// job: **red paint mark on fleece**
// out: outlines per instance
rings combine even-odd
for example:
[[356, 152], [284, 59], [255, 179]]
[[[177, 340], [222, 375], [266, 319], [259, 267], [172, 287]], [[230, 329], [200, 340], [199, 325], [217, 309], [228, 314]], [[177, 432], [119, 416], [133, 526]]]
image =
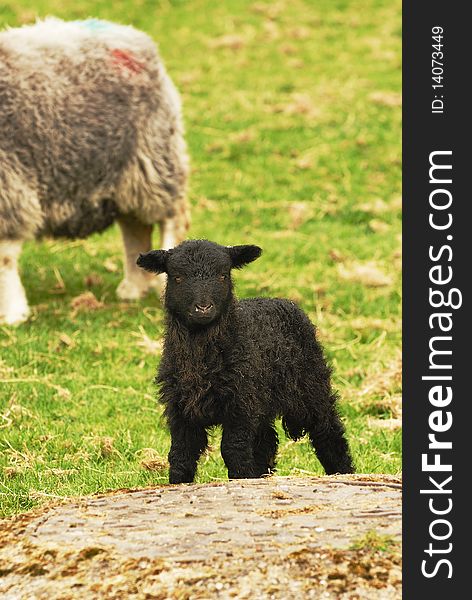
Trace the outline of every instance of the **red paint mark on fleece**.
[[113, 62], [117, 65], [137, 74], [141, 72], [144, 68], [144, 65], [135, 59], [132, 53], [119, 49], [115, 49], [110, 52], [113, 58]]

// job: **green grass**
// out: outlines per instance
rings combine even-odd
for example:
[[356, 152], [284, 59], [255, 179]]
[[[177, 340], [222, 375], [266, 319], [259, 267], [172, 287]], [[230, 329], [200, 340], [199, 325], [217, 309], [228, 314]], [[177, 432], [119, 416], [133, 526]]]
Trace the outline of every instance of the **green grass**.
[[[400, 0], [245, 2], [118, 0], [114, 2], [78, 0], [72, 4], [56, 0], [6, 0], [0, 8], [0, 24], [13, 26], [49, 14], [75, 19], [93, 16], [134, 24], [157, 40], [169, 71], [183, 97], [188, 142], [193, 168], [190, 193], [193, 215], [190, 237], [204, 237], [225, 244], [256, 243], [264, 248], [263, 258], [236, 275], [238, 295], [288, 296], [300, 303], [316, 324], [335, 371], [334, 382], [342, 397], [340, 407], [359, 472], [397, 473], [401, 469], [400, 394], [400, 112]], [[142, 486], [166, 482], [166, 470], [159, 467], [159, 457], [166, 457], [170, 442], [152, 386], [160, 349], [148, 341], [162, 339], [163, 315], [157, 299], [151, 296], [136, 304], [121, 304], [114, 295], [121, 273], [108, 270], [110, 261], [121, 269], [121, 247], [118, 229], [113, 229], [79, 242], [51, 241], [27, 244], [21, 261], [25, 285], [33, 311], [33, 320], [18, 328], [0, 327], [0, 511], [7, 515], [27, 510], [53, 497], [87, 494], [111, 488]], [[280, 433], [279, 474], [323, 473], [307, 441], [291, 442]], [[210, 450], [200, 463], [198, 482], [226, 478], [215, 432]], [[97, 274], [91, 290], [105, 306], [93, 312], [73, 312], [70, 301], [85, 290], [85, 277]]]
[[372, 552], [390, 552], [400, 547], [400, 541], [391, 535], [380, 534], [374, 530], [369, 530], [366, 534], [352, 542], [351, 547], [352, 550], [366, 550]]

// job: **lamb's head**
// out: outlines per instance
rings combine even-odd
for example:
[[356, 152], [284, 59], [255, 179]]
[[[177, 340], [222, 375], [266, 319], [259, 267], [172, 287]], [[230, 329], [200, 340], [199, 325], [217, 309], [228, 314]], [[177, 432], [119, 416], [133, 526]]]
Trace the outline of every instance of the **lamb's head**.
[[206, 326], [216, 321], [228, 310], [233, 298], [233, 288], [231, 276], [231, 268], [240, 268], [259, 257], [262, 251], [258, 246], [246, 245], [227, 247], [205, 240], [188, 240], [170, 250], [154, 250], [139, 256], [137, 264], [147, 271], [167, 274], [167, 283], [165, 297], [165, 307], [172, 315], [188, 326]]

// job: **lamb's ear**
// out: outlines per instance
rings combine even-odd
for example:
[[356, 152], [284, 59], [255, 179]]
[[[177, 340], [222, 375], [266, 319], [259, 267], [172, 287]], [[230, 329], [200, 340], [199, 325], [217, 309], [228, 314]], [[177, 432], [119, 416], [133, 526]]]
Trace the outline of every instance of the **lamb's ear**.
[[240, 268], [249, 263], [257, 259], [262, 253], [262, 249], [255, 245], [240, 245], [238, 246], [228, 247], [228, 251], [230, 256], [233, 268]]
[[169, 252], [165, 250], [154, 250], [144, 254], [140, 254], [137, 260], [137, 265], [147, 271], [155, 273], [162, 273], [167, 272], [167, 261]]

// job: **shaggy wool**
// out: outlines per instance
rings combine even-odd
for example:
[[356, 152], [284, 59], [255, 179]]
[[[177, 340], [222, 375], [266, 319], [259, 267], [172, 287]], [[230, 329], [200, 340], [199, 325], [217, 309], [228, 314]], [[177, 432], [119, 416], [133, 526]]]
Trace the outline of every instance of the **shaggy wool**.
[[237, 300], [233, 292], [232, 269], [242, 267], [260, 256], [261, 248], [250, 245], [227, 247], [203, 240], [190, 240], [168, 251], [158, 250], [141, 255], [137, 264], [153, 273], [167, 273], [165, 305], [167, 315], [164, 350], [157, 378], [172, 441], [169, 456], [171, 483], [189, 482], [194, 480], [198, 459], [207, 446], [207, 429], [218, 424], [223, 428], [221, 450], [230, 478], [252, 478], [269, 474], [275, 467], [278, 438], [274, 425], [275, 418], [281, 417], [286, 433], [295, 440], [307, 434], [326, 473], [351, 473], [353, 466], [343, 425], [336, 409], [337, 396], [331, 386], [331, 370], [325, 358], [314, 327], [303, 311], [290, 300], [263, 298]]
[[188, 217], [185, 190], [188, 168], [179, 97], [160, 59], [154, 42], [145, 34], [130, 27], [93, 19], [69, 22], [50, 18], [35, 24], [0, 32], [0, 239], [26, 239], [43, 235], [71, 237], [83, 237], [106, 228], [120, 215], [132, 215], [144, 224], [154, 224], [178, 215], [177, 226], [186, 232]]

